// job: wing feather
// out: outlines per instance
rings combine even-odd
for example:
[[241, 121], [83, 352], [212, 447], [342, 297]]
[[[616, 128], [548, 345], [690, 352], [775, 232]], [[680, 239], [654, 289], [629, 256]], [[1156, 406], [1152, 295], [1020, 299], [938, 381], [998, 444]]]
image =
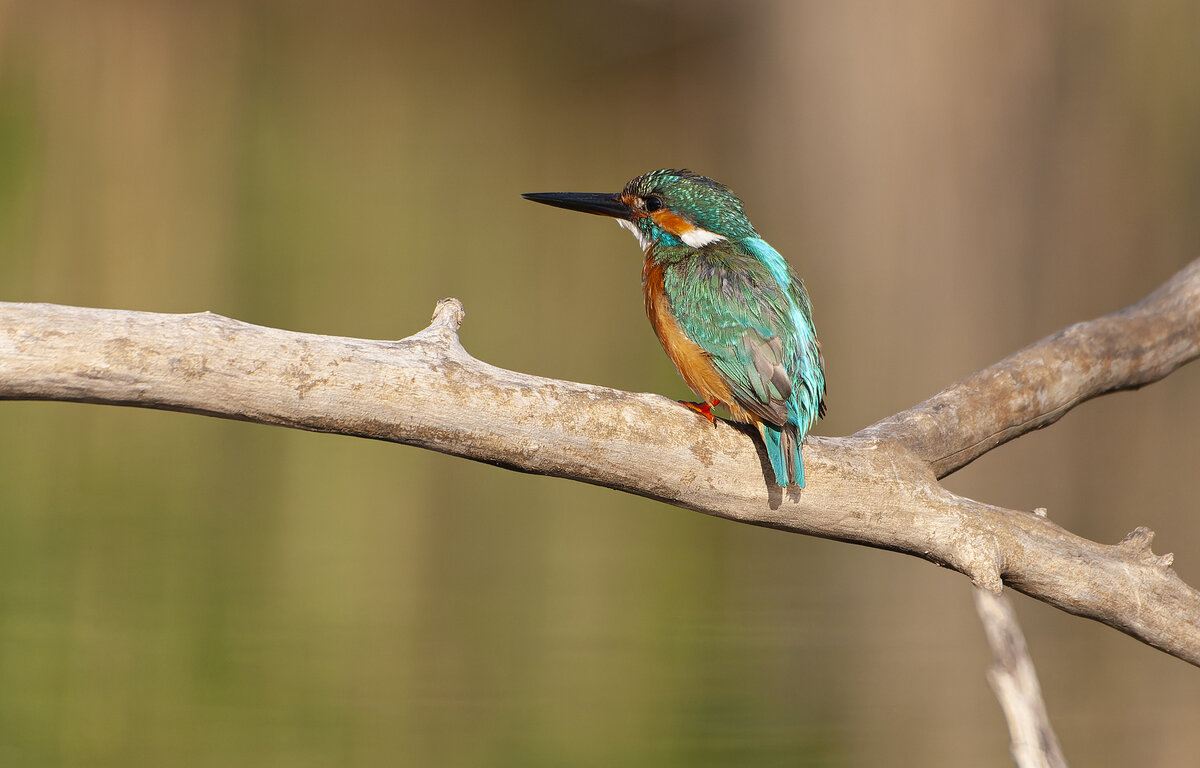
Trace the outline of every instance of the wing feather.
[[[797, 328], [797, 320], [809, 322], [807, 296], [803, 296], [803, 315], [799, 315], [792, 284], [782, 284], [772, 267], [760, 258], [739, 251], [734, 244], [723, 242], [705, 248], [703, 252], [671, 264], [666, 271], [664, 285], [674, 315], [684, 332], [705, 351], [740, 407], [764, 422], [780, 427], [790, 422], [806, 428], [814, 417], [822, 393], [808, 393], [812, 381], [823, 390], [823, 376], [819, 359], [810, 361], [805, 339], [813, 336], [811, 330]], [[803, 404], [795, 398], [797, 383], [807, 391]], [[818, 367], [816, 373], [801, 374], [804, 367]], [[805, 408], [811, 399], [813, 408]]]

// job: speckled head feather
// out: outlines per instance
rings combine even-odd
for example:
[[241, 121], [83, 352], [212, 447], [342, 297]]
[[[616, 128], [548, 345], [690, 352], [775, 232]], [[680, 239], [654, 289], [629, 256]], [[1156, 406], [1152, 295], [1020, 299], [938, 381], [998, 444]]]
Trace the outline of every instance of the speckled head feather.
[[[726, 239], [738, 240], [758, 236], [746, 214], [741, 200], [724, 185], [717, 181], [685, 169], [662, 169], [643, 174], [631, 180], [621, 194], [622, 199], [634, 209], [647, 211], [657, 205], [680, 216], [693, 226]], [[662, 236], [675, 234], [656, 224], [654, 217], [643, 220], [635, 215], [634, 222], [650, 240], [661, 240]]]

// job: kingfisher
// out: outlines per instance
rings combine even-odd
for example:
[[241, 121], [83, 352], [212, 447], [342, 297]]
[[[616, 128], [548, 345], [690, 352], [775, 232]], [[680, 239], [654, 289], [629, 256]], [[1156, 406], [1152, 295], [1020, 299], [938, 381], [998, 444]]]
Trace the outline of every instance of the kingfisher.
[[824, 417], [824, 363], [805, 286], [786, 260], [755, 231], [738, 197], [723, 184], [687, 170], [662, 169], [636, 176], [618, 193], [527, 193], [525, 199], [561, 208], [611, 217], [635, 236], [644, 253], [642, 280], [646, 314], [663, 348], [690, 389], [700, 398], [700, 403], [683, 403], [713, 422], [712, 408], [723, 403], [734, 421], [754, 425], [762, 437], [777, 485], [805, 487], [801, 444], [818, 417]]

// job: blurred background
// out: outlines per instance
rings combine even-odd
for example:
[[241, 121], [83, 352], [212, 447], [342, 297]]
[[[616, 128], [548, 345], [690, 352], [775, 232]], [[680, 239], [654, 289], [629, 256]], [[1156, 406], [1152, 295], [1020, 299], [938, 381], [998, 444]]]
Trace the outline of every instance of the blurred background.
[[[436, 299], [453, 294], [465, 303], [464, 346], [483, 361], [525, 372], [683, 398], [687, 394], [642, 314], [638, 247], [611, 223], [522, 202], [525, 191], [614, 191], [646, 169], [685, 166], [724, 181], [742, 196], [758, 229], [807, 279], [828, 364], [830, 414], [816, 432], [845, 436], [1060, 328], [1134, 303], [1200, 254], [1200, 3], [717, 2], [179, 2], [0, 0], [0, 299], [178, 313], [209, 310], [260, 325], [389, 340], [425, 327]], [[1007, 729], [983, 675], [990, 659], [965, 578], [904, 556], [743, 526], [573, 482], [521, 475], [408, 447], [177, 414], [76, 404], [4, 402], [0, 417], [0, 765], [387, 766], [1009, 766]], [[1013, 508], [1047, 507], [1052, 521], [1103, 543], [1148, 524], [1187, 582], [1200, 585], [1200, 365], [1143, 390], [1090, 401], [1052, 427], [1001, 447], [946, 481], [954, 491]], [[1192, 766], [1200, 749], [1200, 671], [1111, 630], [1015, 595], [1053, 721], [1073, 765]]]

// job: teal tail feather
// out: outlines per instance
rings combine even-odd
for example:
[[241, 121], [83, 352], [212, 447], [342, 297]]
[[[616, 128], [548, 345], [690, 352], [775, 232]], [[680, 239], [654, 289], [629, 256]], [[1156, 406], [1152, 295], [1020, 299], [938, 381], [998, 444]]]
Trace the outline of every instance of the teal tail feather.
[[785, 487], [791, 484], [803, 489], [805, 483], [801, 447], [797, 427], [790, 423], [781, 428], [765, 423], [760, 423], [759, 427], [774, 474], [777, 486]]

